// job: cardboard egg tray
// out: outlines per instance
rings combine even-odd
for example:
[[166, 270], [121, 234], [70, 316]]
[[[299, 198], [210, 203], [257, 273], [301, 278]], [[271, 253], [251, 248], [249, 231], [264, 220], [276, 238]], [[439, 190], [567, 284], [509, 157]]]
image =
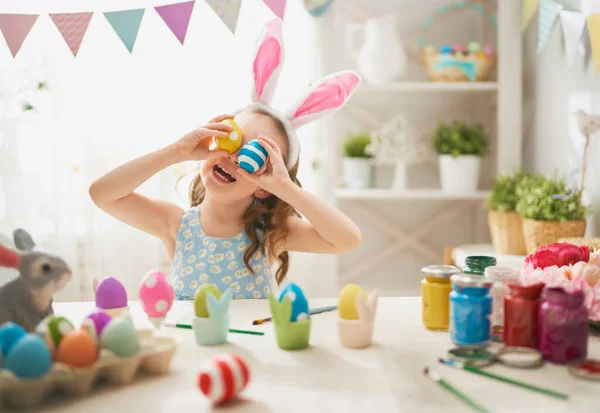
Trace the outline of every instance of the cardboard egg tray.
[[60, 392], [68, 396], [83, 396], [93, 391], [96, 383], [103, 379], [112, 385], [122, 386], [131, 383], [136, 377], [139, 369], [151, 375], [162, 375], [169, 372], [171, 362], [178, 346], [178, 340], [172, 337], [162, 336], [156, 336], [148, 332], [137, 332], [140, 336], [140, 351], [134, 356], [127, 358], [122, 358], [107, 350], [101, 349], [97, 363], [88, 369], [75, 369], [61, 363], [54, 363], [49, 373], [39, 379], [20, 379], [11, 372], [0, 368], [0, 411], [3, 404], [15, 408], [29, 408], [37, 406], [45, 400], [47, 396]]

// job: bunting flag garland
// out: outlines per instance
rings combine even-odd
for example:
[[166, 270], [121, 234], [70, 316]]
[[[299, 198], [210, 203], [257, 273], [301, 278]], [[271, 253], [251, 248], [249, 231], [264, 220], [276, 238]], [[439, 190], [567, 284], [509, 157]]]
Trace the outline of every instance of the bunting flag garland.
[[135, 44], [140, 26], [145, 10], [146, 9], [135, 9], [133, 10], [129, 10], [110, 12], [103, 13], [105, 17], [128, 50], [131, 54]]
[[187, 2], [155, 7], [155, 9], [183, 46], [195, 1], [189, 1]]
[[600, 70], [600, 13], [595, 13], [597, 14], [592, 14], [587, 17], [587, 22], [593, 59], [594, 60], [596, 75]]
[[564, 9], [562, 5], [552, 0], [541, 0], [540, 6], [539, 21], [537, 52], [539, 55], [543, 51], [553, 30], [555, 24], [559, 14]]
[[241, 0], [205, 0], [207, 4], [208, 4], [224, 23], [229, 29], [233, 33], [235, 33], [239, 12], [241, 5]]
[[285, 9], [286, 5], [286, 0], [263, 0], [263, 1], [273, 12], [278, 17], [283, 20], [284, 18]]
[[522, 11], [522, 31], [525, 31], [528, 27], [539, 6], [539, 0], [523, 0]]
[[0, 30], [3, 34], [10, 51], [11, 51], [13, 57], [15, 57], [39, 16], [38, 14], [32, 15], [0, 14]]
[[50, 14], [51, 18], [61, 34], [72, 52], [75, 57], [79, 50], [81, 43], [86, 32], [93, 14], [92, 12], [87, 12], [85, 13], [68, 13]]
[[570, 67], [573, 63], [577, 54], [577, 50], [580, 45], [581, 37], [585, 27], [585, 18], [583, 14], [578, 12], [568, 11], [560, 11], [560, 19], [563, 32], [564, 42], [567, 59], [567, 66]]

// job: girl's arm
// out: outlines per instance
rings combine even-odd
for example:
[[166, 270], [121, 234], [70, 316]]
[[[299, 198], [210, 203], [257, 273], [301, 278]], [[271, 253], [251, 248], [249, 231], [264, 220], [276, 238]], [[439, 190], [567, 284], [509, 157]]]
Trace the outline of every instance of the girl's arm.
[[312, 194], [305, 191], [291, 181], [278, 147], [274, 141], [260, 134], [259, 141], [269, 154], [270, 169], [259, 175], [248, 174], [244, 169], [238, 169], [238, 173], [247, 179], [258, 184], [262, 188], [292, 206], [305, 217], [308, 221], [295, 217], [290, 217], [288, 221], [290, 232], [286, 240], [282, 245], [276, 246], [275, 256], [284, 251], [292, 251], [322, 253], [346, 253], [357, 248], [361, 240], [361, 232], [357, 225], [340, 211]]

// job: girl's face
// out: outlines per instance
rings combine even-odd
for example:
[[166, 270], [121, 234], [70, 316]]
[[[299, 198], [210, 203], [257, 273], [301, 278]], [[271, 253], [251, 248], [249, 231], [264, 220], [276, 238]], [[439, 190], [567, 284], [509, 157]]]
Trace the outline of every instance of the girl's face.
[[[251, 200], [255, 197], [265, 198], [270, 195], [255, 184], [243, 178], [237, 173], [238, 165], [238, 151], [228, 156], [216, 159], [209, 159], [202, 162], [200, 170], [201, 178], [204, 186], [211, 195], [220, 202], [227, 204], [235, 203], [246, 199]], [[287, 139], [282, 136], [273, 119], [266, 115], [250, 112], [243, 112], [235, 116], [236, 122], [242, 130], [243, 140], [241, 148], [250, 141], [258, 138], [259, 132], [275, 140], [281, 150], [282, 154], [287, 154]], [[264, 169], [256, 173], [261, 173]]]

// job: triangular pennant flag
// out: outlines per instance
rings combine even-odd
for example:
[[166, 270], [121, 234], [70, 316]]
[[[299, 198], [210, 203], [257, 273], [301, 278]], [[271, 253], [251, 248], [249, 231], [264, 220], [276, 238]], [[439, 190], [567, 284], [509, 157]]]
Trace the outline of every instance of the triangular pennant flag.
[[195, 1], [195, 0], [187, 2], [155, 7], [155, 9], [183, 46]]
[[333, 0], [304, 0], [303, 3], [304, 7], [311, 16], [315, 17], [319, 17], [323, 15], [331, 5], [333, 2]]
[[86, 12], [84, 13], [68, 13], [50, 14], [51, 18], [61, 34], [72, 52], [75, 57], [79, 50], [81, 43], [86, 32], [93, 14], [93, 12]]
[[587, 22], [590, 41], [592, 53], [595, 65], [596, 75], [600, 70], [600, 13], [595, 13], [597, 14], [592, 14], [587, 17]]
[[558, 15], [563, 8], [562, 5], [552, 0], [541, 0], [540, 7], [537, 52], [539, 55], [543, 51], [554, 28]]
[[40, 15], [10, 14], [0, 14], [0, 29], [2, 32], [13, 57], [15, 57], [39, 16]]
[[129, 10], [110, 12], [105, 12], [104, 14], [106, 18], [129, 51], [131, 53], [133, 49], [144, 13], [145, 9], [132, 9], [134, 10]]
[[528, 27], [539, 6], [539, 0], [523, 0], [522, 9], [522, 31], [525, 31]]
[[574, 61], [580, 43], [581, 37], [585, 27], [585, 17], [583, 13], [571, 11], [563, 11], [560, 12], [560, 19], [563, 32], [564, 43], [567, 57], [567, 66], [570, 67]]
[[241, 5], [241, 0], [206, 0], [206, 1], [219, 17], [222, 20], [232, 33], [235, 33], [236, 28], [240, 9]]
[[264, 3], [272, 10], [274, 14], [280, 18], [282, 21], [284, 18], [285, 8], [286, 4], [286, 0], [263, 0]]

